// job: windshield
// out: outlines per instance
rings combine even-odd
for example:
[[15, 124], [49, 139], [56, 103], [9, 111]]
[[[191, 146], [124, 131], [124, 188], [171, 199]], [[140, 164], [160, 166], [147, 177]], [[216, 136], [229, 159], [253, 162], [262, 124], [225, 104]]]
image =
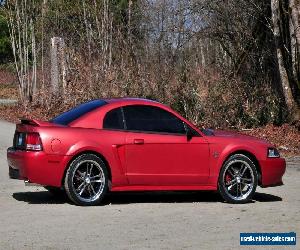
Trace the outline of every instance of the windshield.
[[84, 103], [68, 111], [63, 113], [56, 117], [51, 120], [50, 122], [57, 124], [63, 125], [67, 125], [74, 121], [75, 120], [89, 112], [90, 112], [108, 103], [102, 100], [94, 100], [86, 103]]

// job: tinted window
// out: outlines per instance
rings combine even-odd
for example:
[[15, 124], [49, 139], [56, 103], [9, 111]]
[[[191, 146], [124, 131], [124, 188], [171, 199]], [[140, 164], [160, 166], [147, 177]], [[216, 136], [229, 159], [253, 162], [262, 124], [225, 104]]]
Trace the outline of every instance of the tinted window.
[[185, 129], [182, 121], [172, 114], [164, 110], [157, 107], [137, 105], [132, 106], [127, 106], [123, 108], [126, 122], [126, 126], [128, 130], [141, 131], [148, 131], [155, 132], [170, 133], [185, 134]]
[[187, 130], [189, 130], [189, 133], [194, 137], [201, 137], [201, 135], [195, 130], [187, 124], [185, 124]]
[[124, 129], [123, 119], [122, 117], [122, 113], [120, 108], [118, 108], [110, 111], [105, 115], [103, 123], [103, 128], [110, 129]]
[[106, 104], [106, 102], [102, 100], [95, 100], [80, 105], [58, 116], [51, 120], [52, 124], [53, 123], [64, 125], [67, 125], [85, 114], [94, 110]]

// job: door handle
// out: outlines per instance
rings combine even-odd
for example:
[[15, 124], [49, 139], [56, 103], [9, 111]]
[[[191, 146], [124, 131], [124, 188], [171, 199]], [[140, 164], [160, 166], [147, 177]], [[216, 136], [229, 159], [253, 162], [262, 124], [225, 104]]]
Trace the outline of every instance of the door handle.
[[144, 144], [144, 139], [134, 139], [133, 143], [136, 144], [140, 145]]

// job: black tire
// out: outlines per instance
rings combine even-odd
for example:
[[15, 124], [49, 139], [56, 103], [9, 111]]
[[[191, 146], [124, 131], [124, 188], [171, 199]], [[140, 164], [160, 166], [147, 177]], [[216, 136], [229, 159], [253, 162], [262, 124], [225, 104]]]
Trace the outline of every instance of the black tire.
[[89, 206], [96, 205], [100, 204], [104, 197], [108, 191], [108, 171], [106, 166], [102, 159], [95, 155], [91, 154], [85, 154], [78, 157], [72, 161], [66, 173], [64, 185], [67, 195], [75, 204], [83, 206]]
[[43, 187], [53, 195], [58, 197], [62, 197], [65, 196], [65, 192], [62, 188], [49, 186], [47, 186]]
[[254, 163], [246, 156], [242, 154], [236, 154], [229, 157], [223, 165], [219, 175], [218, 184], [218, 188], [219, 192], [225, 201], [236, 204], [241, 204], [249, 202], [252, 198], [256, 190], [258, 182], [258, 175], [256, 167]]

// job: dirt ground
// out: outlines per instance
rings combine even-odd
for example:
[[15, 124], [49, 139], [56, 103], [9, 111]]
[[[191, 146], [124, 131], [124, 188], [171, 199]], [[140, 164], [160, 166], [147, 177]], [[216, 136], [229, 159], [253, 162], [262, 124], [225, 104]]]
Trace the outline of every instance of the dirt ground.
[[[283, 179], [285, 186], [263, 189], [259, 187], [252, 203], [240, 205], [235, 205], [224, 203], [217, 193], [210, 192], [167, 192], [145, 193], [116, 193], [106, 199], [105, 205], [94, 207], [79, 207], [69, 203], [67, 199], [54, 197], [41, 187], [25, 187], [23, 181], [9, 180], [6, 159], [6, 148], [11, 145], [15, 125], [5, 122], [0, 122], [0, 249], [145, 249], [240, 249], [239, 240], [239, 232], [296, 232], [299, 243], [300, 225], [300, 157], [289, 158], [287, 171]], [[278, 247], [268, 247], [268, 249], [278, 249]], [[255, 249], [258, 247], [252, 247], [248, 249]]]

